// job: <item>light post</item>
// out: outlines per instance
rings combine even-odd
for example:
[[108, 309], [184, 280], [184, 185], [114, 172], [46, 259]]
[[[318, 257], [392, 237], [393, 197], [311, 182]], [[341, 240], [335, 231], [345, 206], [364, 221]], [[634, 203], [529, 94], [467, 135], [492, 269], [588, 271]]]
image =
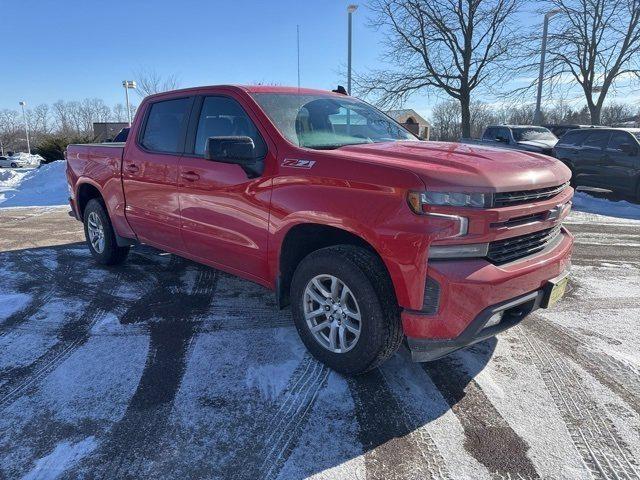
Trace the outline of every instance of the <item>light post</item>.
[[25, 110], [26, 102], [24, 101], [20, 101], [19, 104], [22, 108], [23, 117], [26, 135], [26, 139], [28, 154], [31, 155], [30, 145], [29, 132], [28, 124], [27, 122]]
[[130, 128], [131, 126], [131, 114], [128, 90], [137, 88], [137, 85], [135, 81], [123, 80], [122, 84], [125, 90], [126, 101], [126, 105], [128, 118], [128, 124]]
[[358, 5], [354, 4], [350, 4], [347, 8], [348, 14], [348, 63], [347, 70], [348, 68], [347, 88], [347, 92], [350, 96], [351, 92], [351, 76], [352, 54], [352, 17], [353, 13], [358, 9]]
[[541, 51], [541, 57], [539, 71], [539, 76], [537, 88], [536, 107], [533, 121], [534, 125], [541, 123], [542, 119], [541, 106], [542, 89], [544, 73], [547, 38], [549, 19], [562, 11], [558, 9], [554, 9], [546, 13], [544, 17], [543, 32]]

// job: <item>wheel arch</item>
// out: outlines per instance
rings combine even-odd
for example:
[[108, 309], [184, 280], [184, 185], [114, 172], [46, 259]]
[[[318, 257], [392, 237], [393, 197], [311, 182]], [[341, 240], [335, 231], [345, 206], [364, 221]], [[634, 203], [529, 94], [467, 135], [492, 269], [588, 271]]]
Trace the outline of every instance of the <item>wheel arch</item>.
[[[309, 222], [310, 223], [300, 223], [293, 226], [285, 233], [279, 248], [278, 263], [278, 272], [276, 282], [276, 295], [279, 308], [283, 308], [290, 304], [289, 293], [294, 272], [299, 263], [309, 254], [322, 248], [338, 245], [351, 245], [363, 248], [375, 255], [381, 262], [391, 284], [395, 286], [387, 266], [382, 257], [371, 243], [358, 234], [339, 227]], [[396, 297], [396, 291], [393, 296]]]
[[100, 200], [104, 203], [104, 198], [101, 191], [98, 186], [88, 181], [84, 181], [78, 184], [77, 189], [76, 195], [78, 212], [81, 220], [84, 216], [84, 211], [88, 202], [92, 199], [96, 198]]

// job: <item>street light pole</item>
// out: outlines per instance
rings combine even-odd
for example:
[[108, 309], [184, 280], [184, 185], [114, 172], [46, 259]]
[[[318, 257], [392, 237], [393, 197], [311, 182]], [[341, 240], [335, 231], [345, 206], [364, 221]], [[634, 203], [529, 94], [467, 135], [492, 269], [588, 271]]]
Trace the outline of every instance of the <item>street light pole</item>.
[[137, 85], [135, 81], [131, 81], [125, 80], [122, 83], [122, 84], [125, 90], [126, 101], [126, 105], [128, 118], [128, 124], [130, 128], [131, 126], [131, 114], [129, 98], [128, 91], [130, 89], [134, 89], [138, 86]]
[[533, 121], [534, 125], [538, 124], [542, 122], [541, 103], [543, 80], [544, 76], [545, 62], [548, 27], [550, 18], [562, 11], [557, 9], [547, 12], [544, 17], [543, 34], [541, 48], [541, 58], [540, 62], [538, 83], [537, 88], [536, 107]]
[[31, 155], [30, 144], [29, 131], [25, 110], [26, 102], [24, 101], [20, 101], [19, 104], [22, 108], [23, 118], [25, 129], [27, 146], [28, 154]]
[[351, 80], [352, 76], [351, 72], [352, 60], [352, 17], [353, 13], [358, 9], [358, 5], [354, 4], [350, 4], [347, 8], [348, 12], [348, 63], [347, 70], [348, 68], [347, 89], [347, 93], [351, 96]]

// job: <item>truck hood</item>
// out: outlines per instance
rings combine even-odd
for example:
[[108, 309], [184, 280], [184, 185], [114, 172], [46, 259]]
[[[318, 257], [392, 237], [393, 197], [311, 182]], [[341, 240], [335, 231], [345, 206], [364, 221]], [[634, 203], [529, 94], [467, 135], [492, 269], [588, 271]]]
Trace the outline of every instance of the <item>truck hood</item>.
[[553, 158], [538, 153], [458, 143], [414, 141], [400, 141], [346, 146], [330, 152], [359, 161], [381, 163], [411, 171], [420, 177], [428, 188], [443, 190], [474, 192], [499, 192], [524, 190], [556, 186], [569, 181], [572, 173], [563, 163]]

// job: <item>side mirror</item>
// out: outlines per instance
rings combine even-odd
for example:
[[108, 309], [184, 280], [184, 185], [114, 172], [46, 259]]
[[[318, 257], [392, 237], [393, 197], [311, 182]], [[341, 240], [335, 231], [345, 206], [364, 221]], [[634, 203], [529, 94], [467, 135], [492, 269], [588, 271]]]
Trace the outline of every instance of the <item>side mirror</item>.
[[637, 153], [635, 147], [629, 143], [624, 143], [619, 146], [620, 150], [625, 153], [629, 155], [634, 155]]
[[208, 137], [204, 154], [205, 159], [217, 161], [225, 163], [243, 164], [254, 160], [254, 150], [255, 148], [253, 140], [249, 137], [243, 136], [218, 136], [214, 137]]
[[245, 136], [215, 136], [207, 139], [204, 155], [205, 159], [219, 162], [240, 165], [250, 178], [254, 178], [262, 175], [264, 168], [264, 162], [260, 159], [255, 159], [255, 146], [252, 138]]

